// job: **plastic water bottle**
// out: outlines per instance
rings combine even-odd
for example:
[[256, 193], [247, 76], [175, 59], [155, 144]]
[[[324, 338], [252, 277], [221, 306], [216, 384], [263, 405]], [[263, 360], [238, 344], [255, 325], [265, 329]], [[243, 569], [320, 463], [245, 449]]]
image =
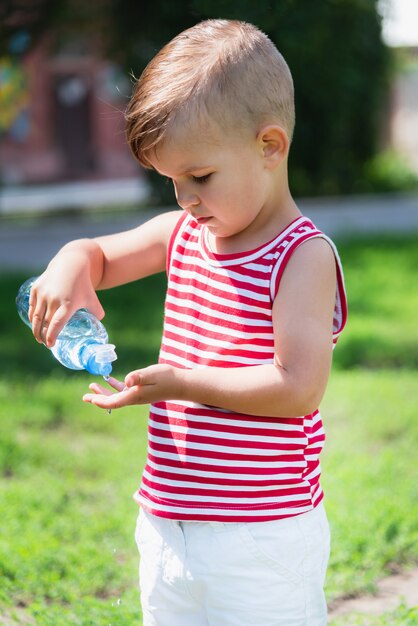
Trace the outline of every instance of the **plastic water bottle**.
[[[56, 342], [51, 351], [57, 360], [67, 368], [75, 370], [86, 370], [92, 374], [108, 377], [112, 370], [112, 362], [117, 359], [114, 345], [108, 343], [108, 335], [104, 326], [95, 316], [85, 309], [79, 309], [72, 316], [58, 335]], [[16, 299], [17, 310], [23, 322], [31, 328], [31, 324], [28, 317], [29, 302], [31, 287], [37, 277], [31, 277], [19, 289]]]

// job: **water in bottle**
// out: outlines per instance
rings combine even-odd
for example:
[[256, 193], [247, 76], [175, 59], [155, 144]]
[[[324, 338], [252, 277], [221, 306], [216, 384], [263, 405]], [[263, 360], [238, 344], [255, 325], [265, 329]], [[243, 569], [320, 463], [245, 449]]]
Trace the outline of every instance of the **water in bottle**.
[[[55, 344], [50, 350], [61, 364], [70, 369], [79, 370], [85, 369], [92, 374], [108, 377], [112, 370], [112, 363], [117, 357], [114, 344], [109, 344], [107, 332], [104, 326], [95, 316], [85, 309], [79, 309], [73, 314], [59, 334]], [[30, 292], [32, 285], [36, 278], [30, 278], [19, 289], [16, 300], [17, 310], [22, 320], [31, 328], [28, 315]]]

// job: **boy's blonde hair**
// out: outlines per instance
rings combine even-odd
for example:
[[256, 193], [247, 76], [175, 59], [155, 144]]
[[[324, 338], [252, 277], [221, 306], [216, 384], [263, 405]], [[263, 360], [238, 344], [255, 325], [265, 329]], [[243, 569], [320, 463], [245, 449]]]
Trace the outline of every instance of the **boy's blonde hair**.
[[245, 22], [228, 20], [206, 20], [181, 33], [161, 49], [144, 70], [136, 85], [126, 112], [126, 130], [128, 143], [136, 159], [146, 167], [151, 167], [147, 156], [168, 134], [175, 124], [192, 125], [197, 122], [208, 125], [208, 119], [216, 123], [223, 131], [249, 129], [253, 132], [259, 124], [275, 122], [282, 126], [291, 140], [295, 121], [293, 82], [287, 63], [269, 38], [256, 27]]

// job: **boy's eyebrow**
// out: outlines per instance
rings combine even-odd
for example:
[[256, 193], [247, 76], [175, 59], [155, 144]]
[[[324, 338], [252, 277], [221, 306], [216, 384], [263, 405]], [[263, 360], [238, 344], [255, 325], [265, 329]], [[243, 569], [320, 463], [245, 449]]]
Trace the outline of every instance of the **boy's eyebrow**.
[[[176, 172], [176, 176], [183, 176], [196, 171], [203, 170], [207, 169], [211, 167], [210, 165], [190, 165], [192, 166], [187, 166], [187, 168], [183, 169], [177, 173]], [[157, 172], [161, 174], [162, 173], [157, 171], [159, 170], [156, 170]]]
[[180, 175], [183, 175], [193, 171], [206, 169], [211, 166], [208, 165], [190, 165], [183, 169], [180, 173]]

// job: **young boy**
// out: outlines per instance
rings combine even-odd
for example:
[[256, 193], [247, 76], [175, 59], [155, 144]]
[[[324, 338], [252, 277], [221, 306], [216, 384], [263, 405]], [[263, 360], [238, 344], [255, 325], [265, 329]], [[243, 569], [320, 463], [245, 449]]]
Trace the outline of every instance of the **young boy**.
[[78, 308], [87, 307], [101, 319], [104, 314], [95, 290], [110, 288], [167, 269], [168, 279], [163, 337], [158, 364], [129, 373], [123, 382], [111, 378], [112, 390], [95, 383], [83, 400], [107, 409], [150, 402], [148, 458], [136, 499], [141, 507], [137, 528], [144, 626], [326, 626], [326, 606], [323, 587], [329, 552], [329, 529], [322, 501], [319, 457], [325, 438], [318, 407], [328, 381], [333, 347], [346, 322], [346, 303], [341, 266], [334, 245], [300, 212], [288, 189], [287, 162], [294, 124], [293, 84], [289, 68], [271, 41], [254, 26], [236, 21], [208, 20], [180, 34], [158, 53], [140, 77], [127, 111], [127, 136], [136, 160], [172, 180], [181, 210], [164, 214], [129, 232], [66, 244], [32, 288], [30, 314], [35, 338], [51, 346], [67, 318]]

